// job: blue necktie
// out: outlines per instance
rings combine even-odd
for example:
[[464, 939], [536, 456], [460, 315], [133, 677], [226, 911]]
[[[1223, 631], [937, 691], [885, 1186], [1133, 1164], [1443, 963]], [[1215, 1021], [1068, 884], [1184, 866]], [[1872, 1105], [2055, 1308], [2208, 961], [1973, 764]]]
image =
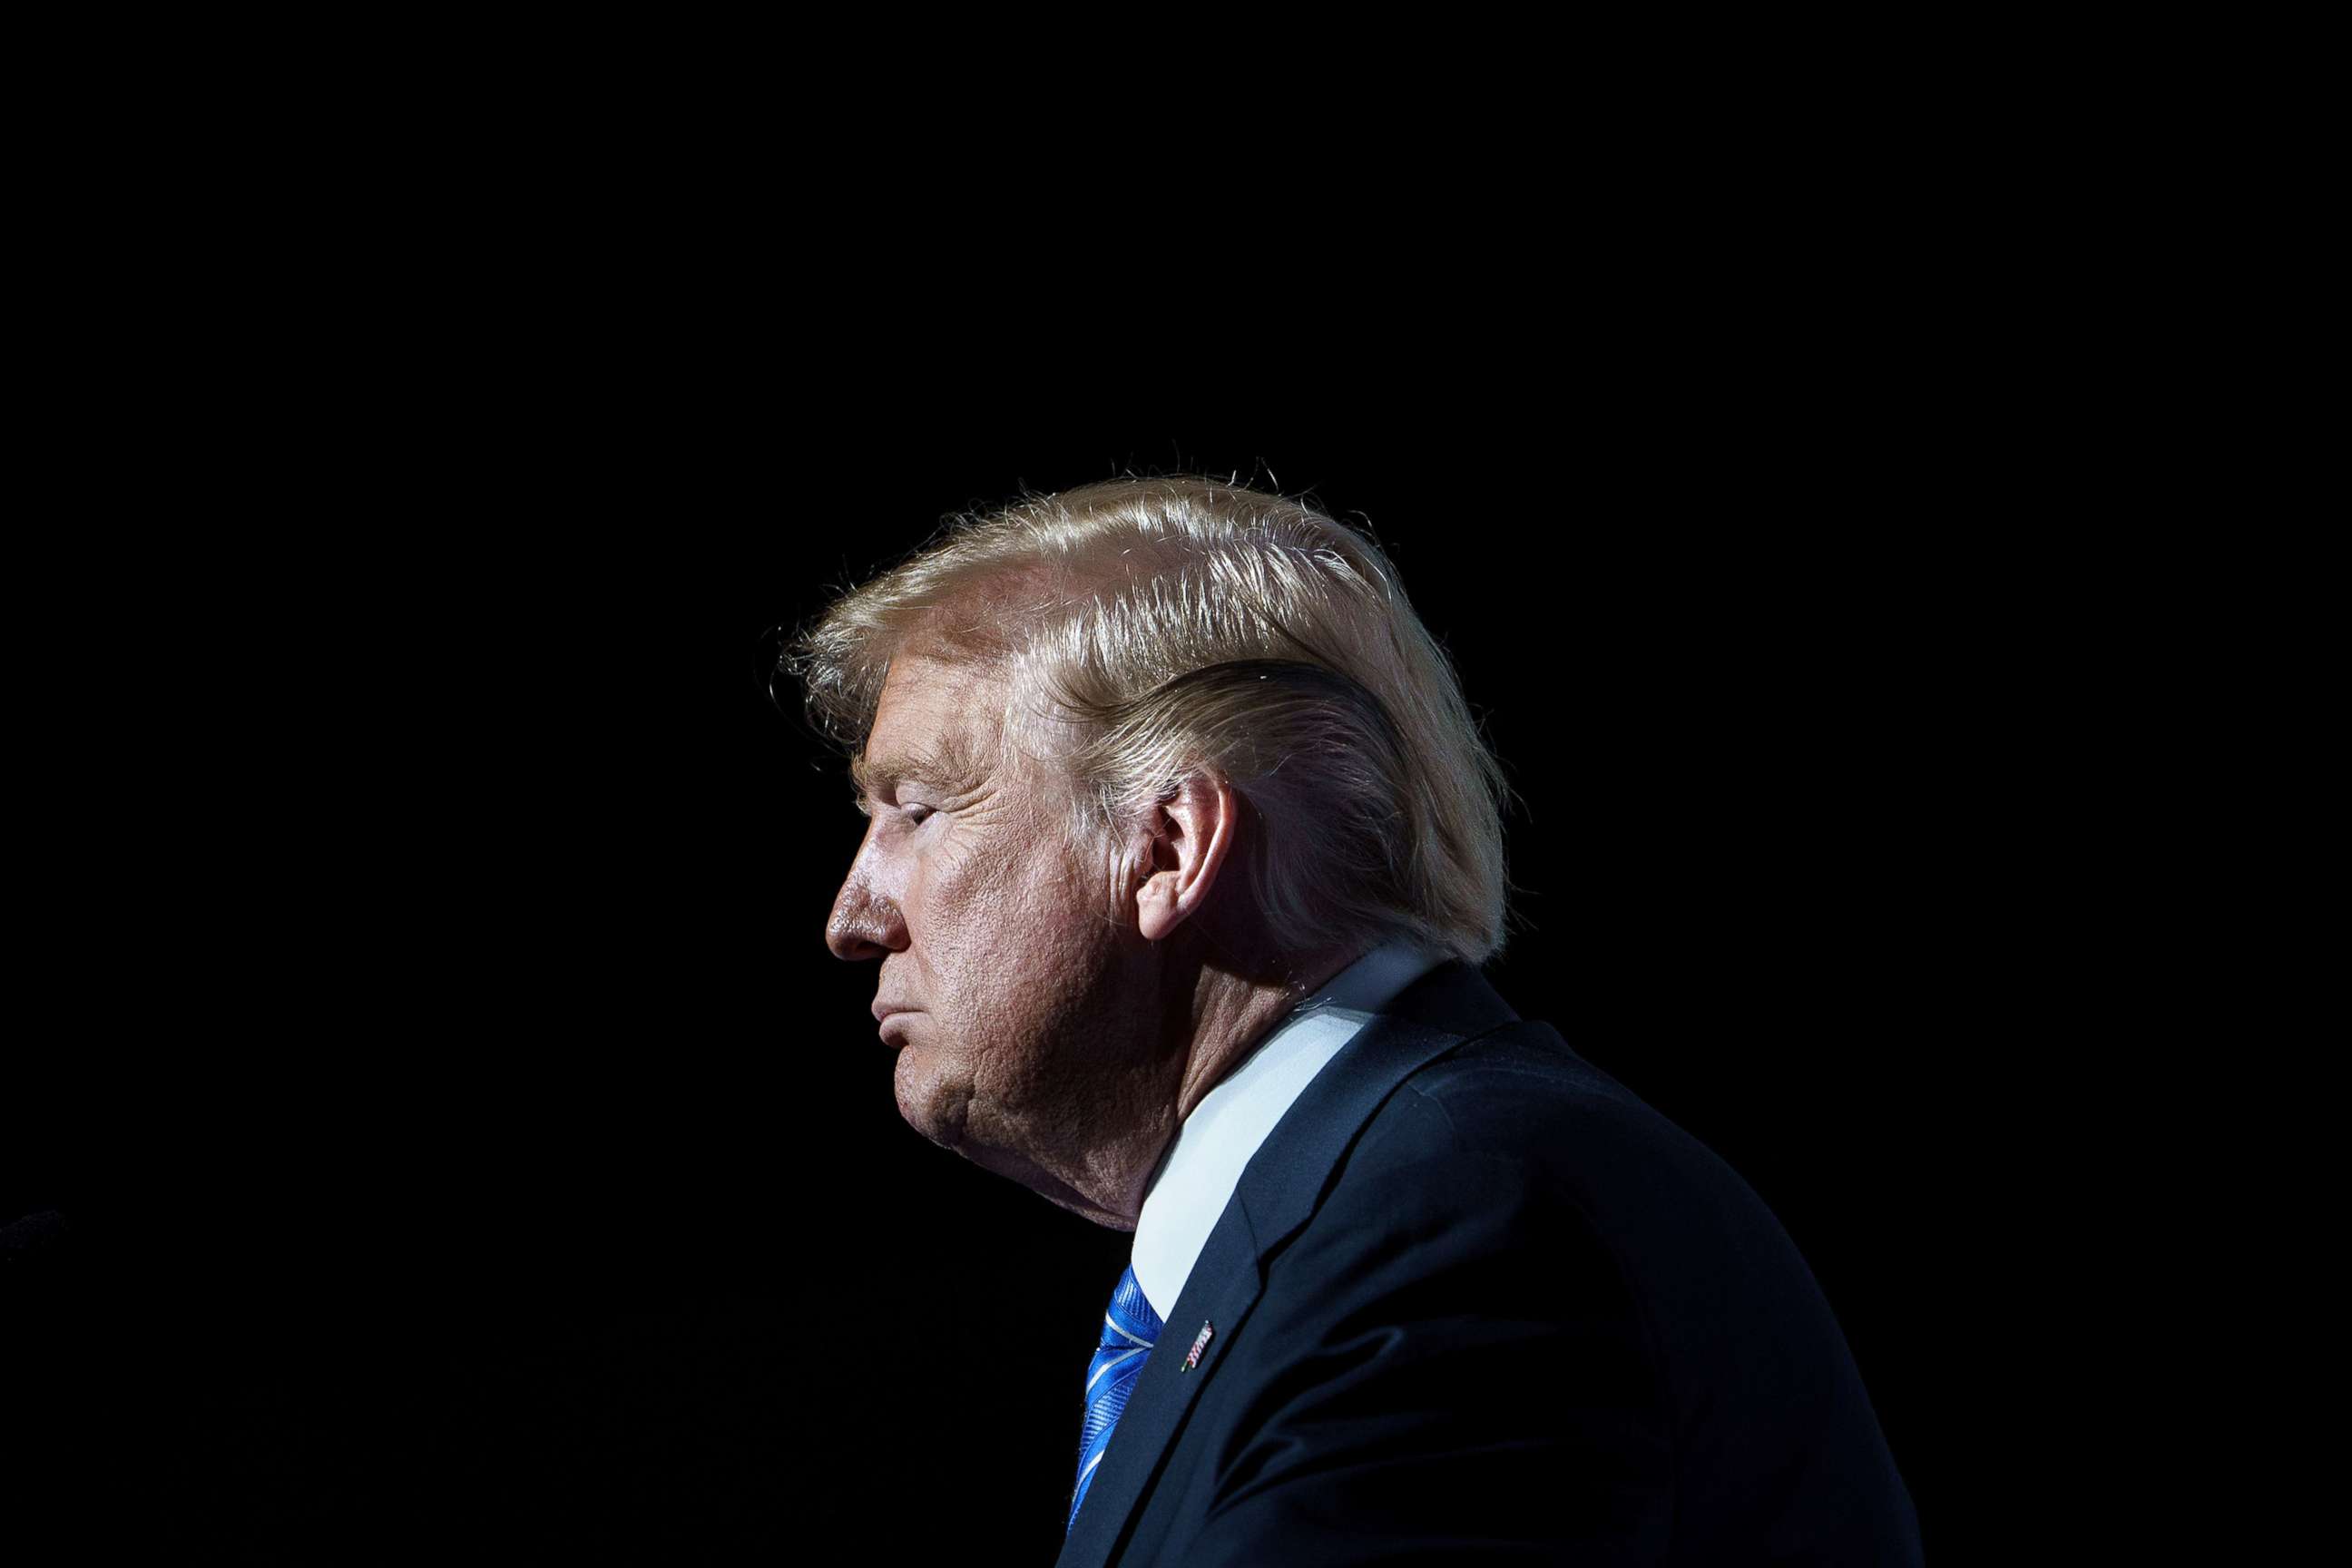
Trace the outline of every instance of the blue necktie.
[[1078, 1460], [1078, 1475], [1066, 1533], [1073, 1524], [1108, 1444], [1112, 1430], [1126, 1406], [1133, 1384], [1163, 1326], [1140, 1288], [1131, 1266], [1121, 1274], [1106, 1312], [1100, 1344], [1089, 1366], [1086, 1394], [1087, 1410]]

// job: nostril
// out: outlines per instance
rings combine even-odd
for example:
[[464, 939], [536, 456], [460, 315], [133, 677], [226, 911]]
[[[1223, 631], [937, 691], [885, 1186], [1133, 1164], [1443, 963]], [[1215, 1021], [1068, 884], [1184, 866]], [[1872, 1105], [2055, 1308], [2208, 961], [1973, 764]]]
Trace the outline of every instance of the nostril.
[[861, 961], [879, 956], [885, 950], [876, 939], [868, 921], [850, 915], [837, 915], [827, 925], [825, 939], [828, 949], [837, 957], [846, 961]]
[[902, 914], [893, 899], [880, 893], [863, 879], [855, 874], [841, 887], [828, 917], [826, 941], [830, 952], [845, 962], [880, 958], [903, 943], [905, 930]]

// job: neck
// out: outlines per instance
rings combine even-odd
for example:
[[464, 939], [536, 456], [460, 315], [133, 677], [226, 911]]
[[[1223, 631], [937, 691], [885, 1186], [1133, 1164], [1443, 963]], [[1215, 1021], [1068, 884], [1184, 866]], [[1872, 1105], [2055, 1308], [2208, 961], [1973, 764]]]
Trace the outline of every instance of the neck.
[[1134, 1230], [1153, 1174], [1184, 1121], [1213, 1089], [1241, 1065], [1286, 1014], [1326, 984], [1359, 955], [1351, 951], [1323, 953], [1288, 965], [1283, 973], [1244, 973], [1225, 962], [1222, 952], [1197, 944], [1185, 952], [1161, 948], [1147, 960], [1160, 970], [1155, 983], [1135, 975], [1149, 1001], [1138, 1009], [1160, 1019], [1156, 1044], [1136, 1041], [1129, 1068], [1089, 1085], [1083, 1097], [1065, 1100], [1055, 1130], [1024, 1142], [1028, 1147], [1069, 1149], [1070, 1157], [1044, 1164], [1007, 1145], [964, 1151], [970, 1158], [1024, 1184], [1062, 1207], [1110, 1229]]
[[1181, 1124], [1210, 1092], [1242, 1063], [1284, 1017], [1347, 966], [1357, 954], [1333, 952], [1300, 963], [1286, 976], [1248, 975], [1200, 961], [1171, 985], [1160, 1062], [1144, 1102], [1128, 1121], [1129, 1135], [1096, 1148], [1086, 1205], [1065, 1204], [1101, 1224], [1130, 1232], [1136, 1226], [1150, 1180]]
[[1175, 1100], [1175, 1121], [1181, 1123], [1218, 1083], [1230, 1075], [1282, 1018], [1342, 971], [1356, 954], [1324, 954], [1300, 968], [1290, 981], [1255, 980], [1203, 967], [1196, 994], [1192, 1035]]

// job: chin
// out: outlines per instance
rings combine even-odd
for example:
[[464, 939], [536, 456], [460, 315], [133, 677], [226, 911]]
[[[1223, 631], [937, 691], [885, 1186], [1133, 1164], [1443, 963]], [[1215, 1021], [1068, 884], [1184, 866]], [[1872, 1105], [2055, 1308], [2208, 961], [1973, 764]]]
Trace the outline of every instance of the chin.
[[947, 1076], [918, 1047], [902, 1047], [894, 1066], [894, 1093], [901, 1120], [935, 1144], [961, 1152], [972, 1094], [971, 1084]]

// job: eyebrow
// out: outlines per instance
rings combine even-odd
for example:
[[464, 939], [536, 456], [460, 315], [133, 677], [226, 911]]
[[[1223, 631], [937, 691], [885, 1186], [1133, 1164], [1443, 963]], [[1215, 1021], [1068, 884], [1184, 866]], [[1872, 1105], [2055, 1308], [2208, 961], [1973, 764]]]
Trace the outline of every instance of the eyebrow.
[[894, 793], [899, 784], [912, 783], [955, 793], [972, 787], [984, 776], [985, 769], [977, 750], [961, 737], [951, 737], [925, 747], [875, 757], [860, 751], [849, 763], [850, 781], [860, 797], [879, 798]]

